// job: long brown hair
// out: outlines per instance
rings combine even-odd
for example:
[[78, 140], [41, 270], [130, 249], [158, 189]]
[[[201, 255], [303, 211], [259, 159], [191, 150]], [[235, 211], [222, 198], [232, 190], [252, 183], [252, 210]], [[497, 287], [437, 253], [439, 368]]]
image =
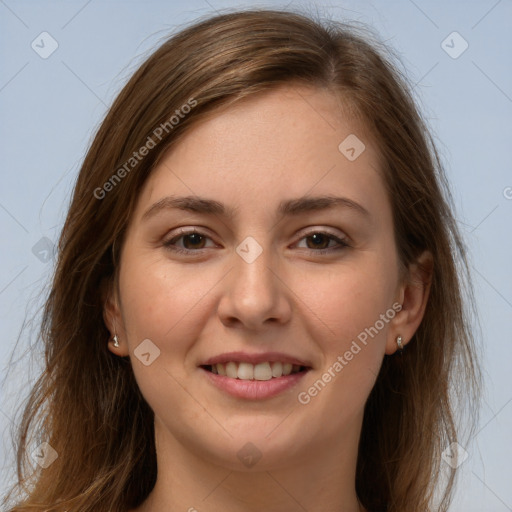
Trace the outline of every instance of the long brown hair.
[[[45, 351], [45, 370], [35, 384], [24, 408], [17, 440], [17, 485], [10, 491], [21, 493], [11, 511], [102, 511], [123, 512], [142, 503], [155, 484], [157, 471], [152, 411], [140, 393], [128, 358], [115, 357], [106, 347], [110, 335], [103, 321], [103, 290], [117, 278], [119, 250], [141, 188], [165, 150], [204, 117], [237, 100], [286, 83], [302, 83], [336, 92], [351, 106], [375, 138], [384, 163], [382, 169], [393, 212], [398, 255], [404, 267], [426, 250], [431, 252], [434, 262], [430, 296], [422, 323], [401, 357], [386, 357], [366, 405], [357, 464], [356, 491], [366, 509], [400, 512], [447, 510], [456, 472], [442, 462], [441, 452], [458, 438], [454, 403], [477, 397], [479, 379], [468, 308], [473, 304], [464, 244], [457, 230], [443, 168], [429, 133], [402, 73], [376, 42], [350, 25], [285, 11], [252, 10], [222, 14], [194, 23], [163, 43], [138, 69], [115, 100], [92, 143], [79, 174], [58, 247], [58, 257], [51, 290], [45, 304], [41, 330]], [[59, 457], [45, 470], [33, 464], [29, 456], [32, 431], [55, 450]], [[151, 146], [143, 158], [132, 159], [142, 146]], [[179, 122], [169, 121], [175, 112]]]

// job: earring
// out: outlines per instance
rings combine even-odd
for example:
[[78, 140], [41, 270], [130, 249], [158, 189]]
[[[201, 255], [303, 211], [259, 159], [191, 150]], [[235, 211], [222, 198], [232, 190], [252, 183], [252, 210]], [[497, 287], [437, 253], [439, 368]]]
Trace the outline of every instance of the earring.
[[399, 335], [396, 339], [396, 344], [397, 342], [398, 349], [400, 353], [403, 351], [402, 337], [400, 336]]
[[119, 346], [118, 338], [116, 334], [113, 336], [114, 346], [114, 347], [118, 348]]

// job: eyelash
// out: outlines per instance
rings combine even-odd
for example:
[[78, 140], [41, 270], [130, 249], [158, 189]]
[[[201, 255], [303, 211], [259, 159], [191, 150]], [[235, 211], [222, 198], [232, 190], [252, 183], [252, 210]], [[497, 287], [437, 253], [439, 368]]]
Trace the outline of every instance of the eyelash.
[[[316, 234], [326, 235], [330, 240], [339, 243], [338, 247], [317, 250], [313, 249], [308, 249], [309, 251], [320, 255], [342, 250], [350, 246], [346, 241], [328, 232], [324, 231], [315, 230], [303, 236], [299, 241], [310, 237]], [[196, 234], [206, 238], [211, 238], [197, 230], [184, 231], [186, 230], [180, 232], [180, 234], [163, 243], [164, 247], [176, 253], [188, 254], [195, 253], [202, 251], [203, 249], [192, 250], [190, 249], [182, 249], [175, 246], [176, 241], [186, 236], [192, 235]]]

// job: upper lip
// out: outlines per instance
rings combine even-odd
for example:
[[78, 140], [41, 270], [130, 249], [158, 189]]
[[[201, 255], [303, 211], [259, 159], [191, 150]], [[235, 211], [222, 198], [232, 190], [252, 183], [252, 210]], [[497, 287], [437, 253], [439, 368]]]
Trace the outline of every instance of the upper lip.
[[266, 362], [276, 362], [289, 363], [301, 366], [311, 367], [311, 363], [296, 357], [286, 354], [278, 352], [250, 353], [239, 351], [237, 352], [233, 352], [225, 353], [211, 357], [200, 364], [200, 366], [213, 365], [221, 363], [234, 362], [245, 362], [255, 364]]

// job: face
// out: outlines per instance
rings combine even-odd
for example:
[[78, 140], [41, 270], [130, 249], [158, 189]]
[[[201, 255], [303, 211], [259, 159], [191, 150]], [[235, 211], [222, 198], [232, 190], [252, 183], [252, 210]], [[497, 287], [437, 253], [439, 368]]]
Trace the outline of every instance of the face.
[[229, 468], [250, 469], [249, 458], [262, 455], [257, 468], [274, 468], [311, 461], [314, 455], [344, 449], [347, 438], [356, 445], [366, 399], [373, 386], [383, 358], [394, 337], [401, 290], [390, 203], [379, 168], [379, 156], [365, 128], [344, 113], [340, 101], [326, 90], [285, 86], [239, 102], [193, 128], [162, 159], [144, 186], [127, 232], [120, 262], [117, 332], [123, 344], [116, 354], [130, 356], [137, 383], [155, 414], [156, 434], [162, 441]]

